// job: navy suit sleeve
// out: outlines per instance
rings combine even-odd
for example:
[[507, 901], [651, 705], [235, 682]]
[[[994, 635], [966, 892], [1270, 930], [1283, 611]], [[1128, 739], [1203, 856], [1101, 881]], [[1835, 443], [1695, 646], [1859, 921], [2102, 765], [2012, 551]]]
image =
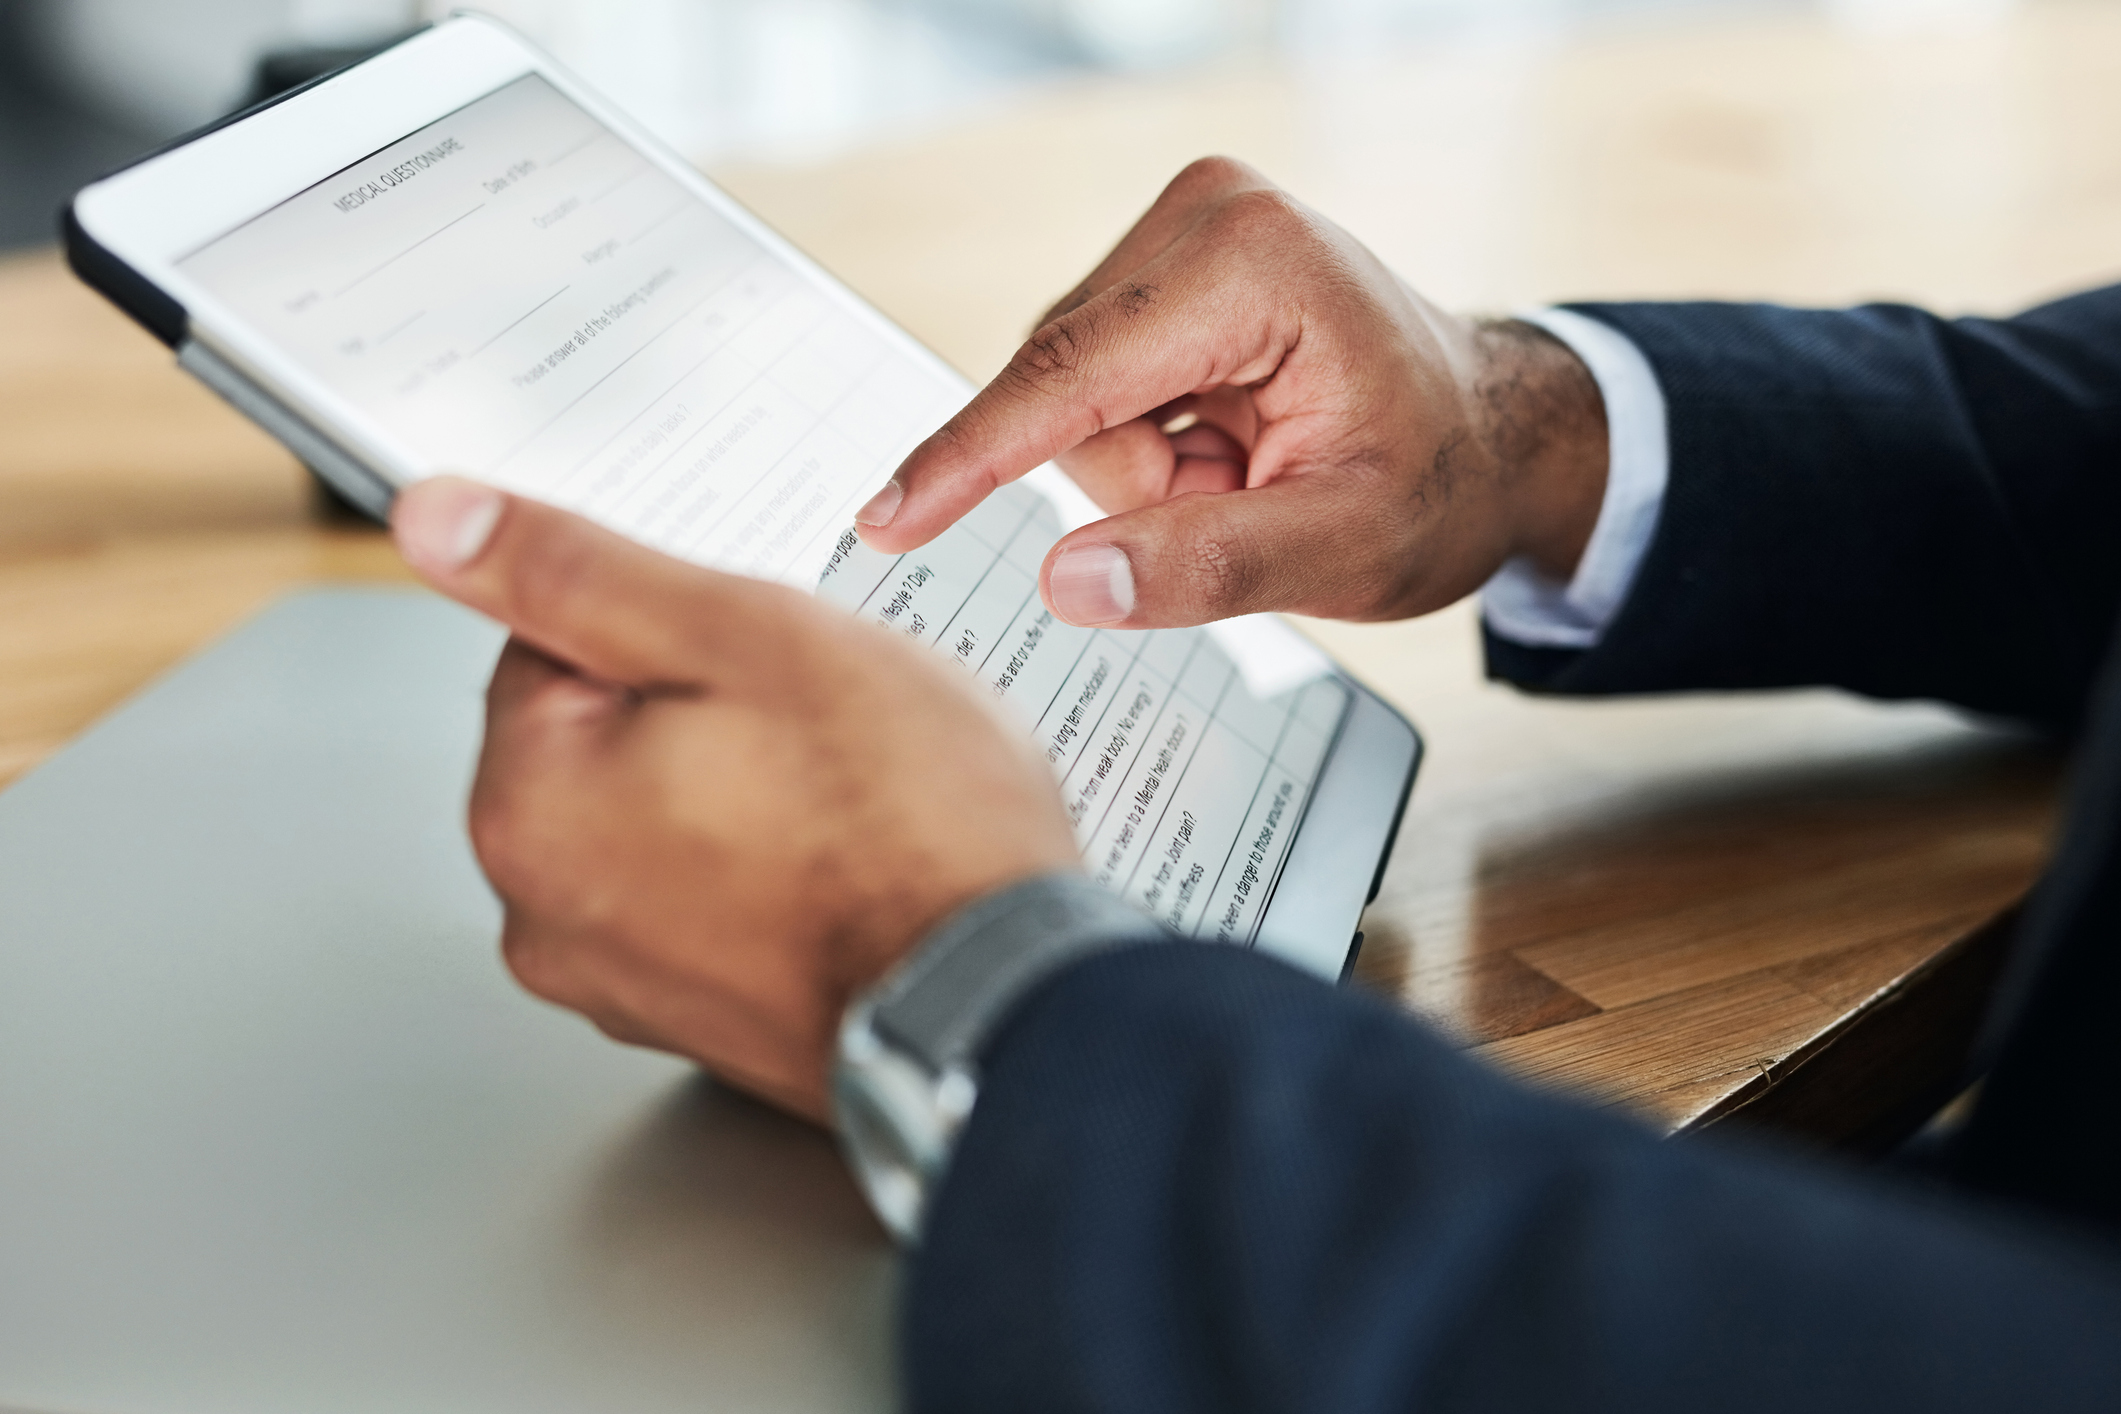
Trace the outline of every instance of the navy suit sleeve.
[[1943, 319], [1902, 305], [1828, 311], [1727, 304], [1602, 304], [1577, 307], [1631, 337], [1650, 360], [1668, 402], [1671, 474], [1660, 524], [1628, 599], [1594, 650], [1532, 650], [1489, 636], [1490, 672], [1536, 690], [1582, 693], [1832, 685], [1884, 698], [1932, 698], [2066, 728], [2076, 724], [2121, 606], [2121, 556], [2112, 550], [2121, 515], [2121, 285], [2076, 296], [2006, 319]]
[[1071, 967], [1024, 1004], [988, 1052], [980, 1101], [933, 1208], [904, 1306], [905, 1366], [912, 1407], [923, 1411], [1366, 1414], [1376, 1411], [1814, 1411], [2112, 1410], [2121, 1406], [2121, 1269], [2038, 1230], [1768, 1155], [1733, 1156], [1704, 1141], [1666, 1142], [1614, 1117], [1536, 1096], [1500, 1080], [1388, 1007], [1238, 950], [1172, 944], [1123, 950]]

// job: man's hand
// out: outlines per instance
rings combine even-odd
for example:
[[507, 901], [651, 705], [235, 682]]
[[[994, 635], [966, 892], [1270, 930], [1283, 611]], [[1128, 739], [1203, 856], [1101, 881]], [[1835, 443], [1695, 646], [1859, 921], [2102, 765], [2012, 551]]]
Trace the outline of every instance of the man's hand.
[[827, 1119], [829, 1058], [844, 1006], [949, 913], [985, 893], [1041, 872], [1075, 866], [1076, 849], [1045, 764], [990, 716], [965, 683], [900, 639], [787, 589], [684, 565], [550, 507], [445, 477], [400, 495], [393, 521], [404, 557], [436, 588], [513, 629], [490, 688], [486, 740], [471, 804], [471, 834], [481, 864], [506, 905], [506, 963], [530, 992], [582, 1012], [614, 1038], [687, 1055], [734, 1083], [815, 1120]]
[[1066, 536], [1046, 558], [1040, 586], [1048, 606], [1071, 623], [1138, 628], [1192, 624], [1267, 609], [1349, 618], [1392, 618], [1434, 611], [1472, 591], [1516, 553], [1560, 579], [1573, 574], [1603, 499], [1607, 434], [1597, 385], [1566, 347], [1528, 324], [1476, 325], [1441, 312], [1408, 288], [1356, 241], [1237, 162], [1210, 158], [1188, 167], [1081, 287], [1053, 311], [992, 384], [910, 456], [891, 484], [860, 515], [867, 541], [892, 553], [924, 544], [999, 486], [1055, 457], [1111, 517]]

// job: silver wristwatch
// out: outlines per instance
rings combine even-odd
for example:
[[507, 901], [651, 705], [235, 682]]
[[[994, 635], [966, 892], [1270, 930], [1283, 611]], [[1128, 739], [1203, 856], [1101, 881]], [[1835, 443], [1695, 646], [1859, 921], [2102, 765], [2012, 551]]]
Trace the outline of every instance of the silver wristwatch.
[[839, 1135], [850, 1166], [884, 1225], [904, 1244], [917, 1241], [929, 1196], [940, 1179], [978, 1096], [980, 1054], [1011, 1008], [1049, 974], [1083, 955], [1131, 944], [1176, 940], [1172, 934], [1105, 890], [1076, 875], [1048, 875], [1028, 881], [965, 907], [848, 1009], [841, 1027], [832, 1085]]

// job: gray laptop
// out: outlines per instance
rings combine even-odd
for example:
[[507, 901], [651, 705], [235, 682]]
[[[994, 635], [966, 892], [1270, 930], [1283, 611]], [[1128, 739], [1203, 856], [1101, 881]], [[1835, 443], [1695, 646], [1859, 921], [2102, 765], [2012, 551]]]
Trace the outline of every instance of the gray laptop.
[[372, 1414], [874, 1409], [889, 1406], [892, 1252], [822, 1134], [718, 1088], [679, 1062], [623, 1048], [517, 991], [497, 960], [498, 910], [466, 849], [460, 822], [497, 630], [449, 604], [413, 591], [331, 590], [292, 596], [184, 666], [0, 796], [0, 1409], [13, 1414]]

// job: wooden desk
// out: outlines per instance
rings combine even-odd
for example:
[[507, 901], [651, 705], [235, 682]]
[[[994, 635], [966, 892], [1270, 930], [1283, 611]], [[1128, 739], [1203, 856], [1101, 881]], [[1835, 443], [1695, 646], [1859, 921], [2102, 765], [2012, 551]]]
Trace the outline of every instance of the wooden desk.
[[[1485, 45], [1333, 67], [1234, 67], [1170, 80], [1081, 82], [1044, 91], [971, 122], [826, 162], [734, 165], [717, 173], [733, 190], [973, 375], [996, 368], [1044, 302], [1078, 277], [1186, 158], [1219, 149], [1255, 160], [1447, 302], [1497, 308], [1573, 295], [1730, 295], [1827, 302], [1890, 293], [1949, 307], [1998, 307], [2112, 276], [2121, 233], [2121, 12], [2089, 4], [2046, 4], [1981, 37], [1854, 39], [1815, 21], [1728, 24], [1552, 45]], [[1411, 624], [1309, 627], [1425, 728], [1431, 752], [1382, 895], [1370, 912], [1361, 975], [1523, 1074], [1619, 1101], [1672, 1128], [1749, 1115], [1840, 1142], [1875, 1142], [1940, 1094], [1979, 1002], [1998, 931], [1983, 929], [2036, 875], [2051, 830], [2054, 760], [1926, 706], [1870, 706], [1826, 693], [1578, 704], [1529, 700], [1481, 681], [1469, 607]], [[171, 368], [168, 356], [36, 253], [0, 268], [0, 780], [20, 772], [146, 679], [290, 584], [404, 576], [380, 535], [319, 523], [302, 476], [283, 453]]]

